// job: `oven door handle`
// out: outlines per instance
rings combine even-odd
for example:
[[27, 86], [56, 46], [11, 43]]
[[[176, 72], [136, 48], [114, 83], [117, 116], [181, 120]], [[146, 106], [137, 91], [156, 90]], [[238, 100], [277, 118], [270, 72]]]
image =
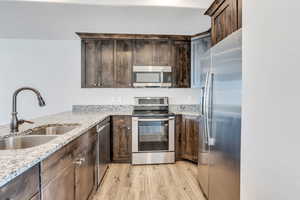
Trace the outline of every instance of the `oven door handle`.
[[169, 118], [163, 118], [165, 119], [159, 118], [153, 118], [141, 119], [136, 120], [138, 121], [168, 121], [174, 119], [173, 117]]

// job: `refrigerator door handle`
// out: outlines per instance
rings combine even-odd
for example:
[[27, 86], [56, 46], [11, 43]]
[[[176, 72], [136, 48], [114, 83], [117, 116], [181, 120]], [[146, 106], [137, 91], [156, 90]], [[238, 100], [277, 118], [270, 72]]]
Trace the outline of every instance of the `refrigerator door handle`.
[[209, 72], [207, 72], [206, 75], [204, 91], [203, 96], [203, 101], [204, 113], [203, 111], [204, 117], [204, 128], [203, 135], [205, 144], [209, 145], [208, 144], [208, 130], [207, 123], [208, 119], [207, 118], [208, 108], [207, 99], [208, 87], [209, 81], [208, 83], [209, 76]]
[[205, 100], [204, 94], [205, 96], [205, 87], [201, 87], [202, 96], [201, 99], [201, 105], [202, 103], [201, 108], [201, 113], [204, 117], [204, 100], [205, 102], [204, 98]]
[[215, 144], [215, 140], [212, 135], [211, 133], [212, 125], [212, 119], [209, 120], [209, 118], [212, 118], [212, 102], [213, 86], [213, 82], [214, 74], [212, 73], [210, 73], [208, 79], [207, 97], [207, 110], [206, 117], [207, 135], [207, 142], [209, 146], [214, 146]]

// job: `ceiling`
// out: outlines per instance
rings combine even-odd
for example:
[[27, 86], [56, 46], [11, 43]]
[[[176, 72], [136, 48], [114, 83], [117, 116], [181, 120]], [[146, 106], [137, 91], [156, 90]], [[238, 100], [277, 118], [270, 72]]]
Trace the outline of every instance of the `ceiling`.
[[[206, 1], [197, 4], [195, 0], [163, 0], [164, 6], [159, 5], [163, 1], [153, 0], [145, 0], [147, 5], [136, 4], [142, 0], [126, 0], [126, 5], [122, 4], [116, 0], [102, 0], [100, 5], [100, 0], [51, 0], [51, 3], [40, 2], [45, 0], [18, 1], [14, 0], [6, 1], [1, 0], [0, 3], [0, 22], [1, 26], [0, 33], [0, 38], [29, 39], [56, 40], [68, 40], [79, 39], [74, 32], [112, 33], [159, 34], [169, 34], [190, 35], [206, 31], [210, 28], [210, 18], [203, 15], [205, 9], [201, 8]], [[82, 4], [83, 1], [91, 3], [89, 4]], [[70, 2], [68, 3], [52, 3], [57, 2]], [[109, 2], [115, 5], [108, 5]], [[166, 2], [170, 3], [166, 7]], [[194, 7], [191, 5], [194, 1]]]
[[205, 9], [209, 7], [209, 5], [214, 1], [212, 0], [8, 0], [6, 1], [15, 2], [38, 2], [59, 3], [75, 4], [94, 5], [102, 5], [121, 6], [157, 6], [178, 7], [199, 8]]

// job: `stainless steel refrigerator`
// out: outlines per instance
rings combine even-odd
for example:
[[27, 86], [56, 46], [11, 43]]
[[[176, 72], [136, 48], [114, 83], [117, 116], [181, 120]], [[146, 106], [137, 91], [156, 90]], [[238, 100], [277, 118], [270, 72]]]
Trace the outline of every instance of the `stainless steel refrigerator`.
[[201, 129], [199, 137], [198, 178], [202, 191], [209, 200], [240, 200], [240, 160], [241, 126], [241, 100], [242, 78], [242, 30], [238, 30], [219, 43], [214, 46], [201, 56], [200, 60], [202, 68], [201, 80], [202, 90], [202, 111], [203, 117], [201, 123]]

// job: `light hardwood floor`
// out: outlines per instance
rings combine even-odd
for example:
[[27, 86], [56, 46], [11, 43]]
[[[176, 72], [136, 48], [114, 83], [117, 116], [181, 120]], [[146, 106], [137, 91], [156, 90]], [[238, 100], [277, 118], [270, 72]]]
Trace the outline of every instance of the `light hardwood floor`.
[[106, 174], [102, 183], [93, 200], [205, 200], [200, 189], [196, 178], [197, 176], [197, 165], [188, 162], [180, 161], [175, 164], [159, 165], [153, 165], [133, 166], [129, 164], [111, 164]]

